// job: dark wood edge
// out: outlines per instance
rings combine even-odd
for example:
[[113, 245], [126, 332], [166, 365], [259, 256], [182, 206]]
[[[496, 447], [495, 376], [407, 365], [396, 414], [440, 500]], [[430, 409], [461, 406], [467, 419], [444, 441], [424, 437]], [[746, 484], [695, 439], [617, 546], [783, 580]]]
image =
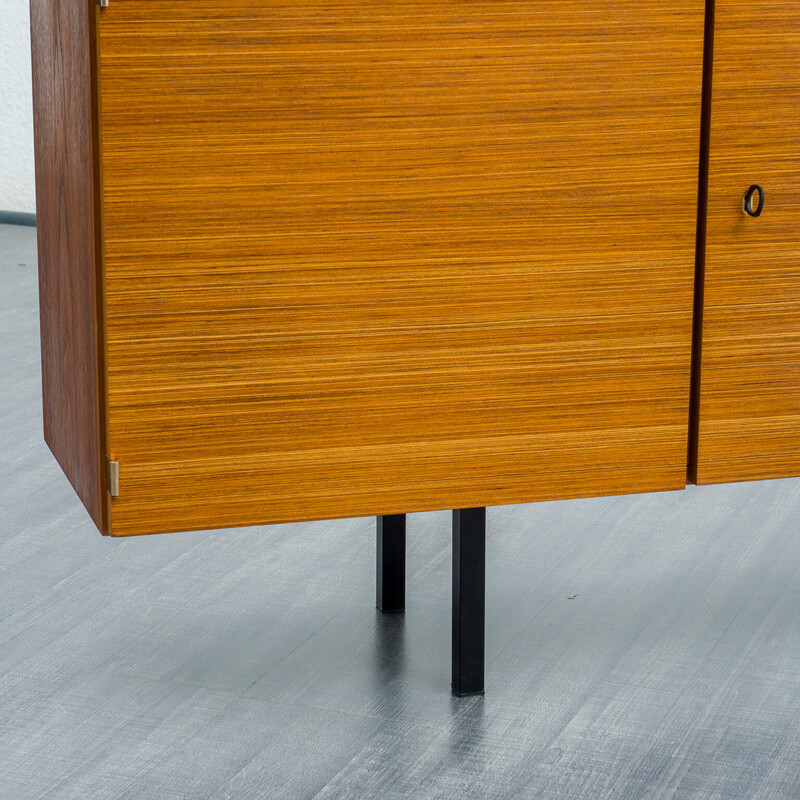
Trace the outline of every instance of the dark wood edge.
[[[101, 234], [97, 66], [97, 8], [95, 0], [30, 0], [38, 244], [44, 439], [99, 530], [106, 535], [110, 530], [107, 464], [105, 343]], [[69, 379], [75, 357], [92, 366]]]
[[687, 483], [697, 484], [698, 474], [699, 432], [702, 367], [702, 352], [707, 218], [712, 92], [715, 0], [706, 0], [703, 65], [700, 153], [698, 176], [698, 199], [692, 344], [689, 416], [687, 464]]
[[92, 114], [92, 137], [94, 188], [94, 216], [96, 285], [97, 355], [98, 362], [97, 369], [100, 405], [98, 409], [100, 424], [101, 480], [102, 494], [101, 498], [102, 518], [101, 534], [113, 536], [111, 513], [111, 499], [109, 494], [107, 461], [109, 454], [109, 445], [107, 369], [106, 298], [104, 260], [104, 227], [103, 214], [100, 91], [100, 71], [99, 56], [100, 36], [99, 32], [101, 9], [94, 0], [88, 0], [90, 17], [90, 47]]

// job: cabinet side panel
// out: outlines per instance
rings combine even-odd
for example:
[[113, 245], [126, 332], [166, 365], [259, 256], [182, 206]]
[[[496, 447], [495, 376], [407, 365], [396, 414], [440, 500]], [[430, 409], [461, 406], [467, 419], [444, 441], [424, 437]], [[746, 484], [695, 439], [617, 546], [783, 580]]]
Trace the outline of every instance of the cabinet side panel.
[[93, 121], [95, 117], [92, 64], [95, 33], [94, 7], [90, 0], [31, 0], [31, 25], [34, 119], [44, 427], [45, 440], [99, 529], [107, 532], [106, 497], [103, 466], [105, 449], [102, 421], [102, 372], [100, 365], [99, 285], [97, 265], [96, 168]]

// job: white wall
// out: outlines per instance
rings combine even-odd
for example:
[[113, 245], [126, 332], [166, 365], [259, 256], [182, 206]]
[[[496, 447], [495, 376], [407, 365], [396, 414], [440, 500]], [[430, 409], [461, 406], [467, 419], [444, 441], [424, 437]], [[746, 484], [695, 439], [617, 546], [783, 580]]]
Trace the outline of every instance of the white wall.
[[28, 0], [0, 0], [0, 211], [35, 212], [35, 203], [31, 79], [29, 12]]

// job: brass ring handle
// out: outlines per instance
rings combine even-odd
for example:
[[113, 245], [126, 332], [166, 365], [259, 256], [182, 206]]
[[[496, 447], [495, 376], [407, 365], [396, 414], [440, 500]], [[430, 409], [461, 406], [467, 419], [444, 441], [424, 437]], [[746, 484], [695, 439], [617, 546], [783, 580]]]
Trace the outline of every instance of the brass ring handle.
[[[742, 212], [756, 218], [761, 215], [764, 206], [765, 196], [764, 190], [760, 185], [752, 184], [742, 198]], [[758, 203], [755, 209], [753, 207], [753, 198], [756, 193], [758, 194]]]

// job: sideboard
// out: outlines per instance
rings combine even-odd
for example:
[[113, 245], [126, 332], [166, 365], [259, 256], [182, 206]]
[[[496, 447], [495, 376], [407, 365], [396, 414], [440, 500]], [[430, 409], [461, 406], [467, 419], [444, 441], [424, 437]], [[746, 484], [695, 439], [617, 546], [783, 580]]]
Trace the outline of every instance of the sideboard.
[[101, 533], [119, 536], [372, 515], [378, 517], [377, 605], [386, 612], [404, 608], [405, 513], [454, 508], [453, 687], [458, 695], [483, 691], [485, 506], [564, 498], [682, 489], [686, 484], [800, 475], [800, 180], [799, 138], [800, 8], [786, 0], [749, 5], [741, 0], [549, 0], [528, 4], [507, 1], [232, 0], [31, 0], [45, 439]]

